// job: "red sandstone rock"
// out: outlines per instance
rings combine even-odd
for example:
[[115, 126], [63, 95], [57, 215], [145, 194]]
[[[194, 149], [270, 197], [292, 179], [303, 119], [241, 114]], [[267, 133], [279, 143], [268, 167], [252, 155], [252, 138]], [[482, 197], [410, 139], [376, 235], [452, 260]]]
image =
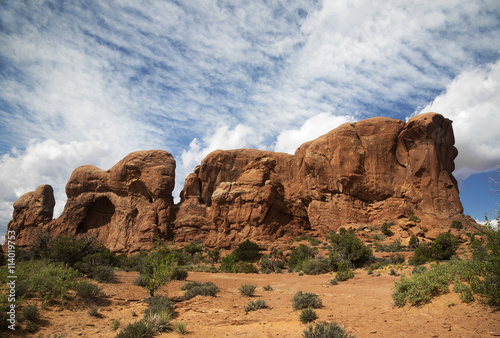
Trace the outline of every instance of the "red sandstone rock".
[[175, 162], [171, 154], [160, 150], [134, 152], [128, 155], [109, 170], [105, 171], [92, 166], [83, 166], [76, 169], [73, 173], [66, 187], [68, 200], [64, 210], [60, 217], [49, 224], [48, 229], [51, 233], [70, 235], [85, 235], [94, 236], [114, 252], [131, 252], [149, 249], [157, 236], [167, 238], [172, 235], [174, 211], [173, 200], [171, 194], [174, 186], [175, 176]]
[[[398, 236], [406, 240], [412, 235], [430, 238], [436, 233], [448, 230], [452, 220], [462, 220], [467, 223], [459, 197], [456, 181], [452, 175], [456, 154], [451, 121], [438, 114], [430, 113], [416, 116], [407, 122], [379, 117], [353, 123], [347, 123], [313, 141], [307, 142], [297, 149], [295, 155], [248, 149], [211, 152], [186, 179], [179, 206], [173, 206], [171, 194], [174, 182], [175, 161], [169, 153], [157, 150], [132, 153], [109, 170], [104, 171], [92, 166], [83, 166], [75, 170], [66, 187], [68, 202], [62, 215], [45, 227], [54, 234], [86, 234], [95, 236], [114, 252], [130, 252], [148, 249], [157, 235], [166, 240], [189, 241], [202, 238], [207, 245], [214, 247], [233, 247], [246, 239], [271, 242], [281, 238], [291, 238], [311, 229], [315, 234], [334, 232], [340, 227], [362, 228], [371, 225], [380, 226], [387, 220], [396, 222], [403, 231]], [[13, 223], [26, 234], [23, 229], [32, 227], [34, 216], [20, 217], [15, 213]], [[37, 214], [36, 208], [22, 199], [16, 208], [31, 216]], [[417, 225], [406, 220], [414, 214], [421, 220]]]
[[15, 231], [16, 237], [16, 245], [19, 247], [24, 247], [30, 244], [35, 237], [37, 232], [52, 220], [55, 203], [53, 192], [53, 188], [49, 185], [41, 185], [34, 191], [23, 194], [14, 204], [13, 218], [8, 225], [8, 230]]

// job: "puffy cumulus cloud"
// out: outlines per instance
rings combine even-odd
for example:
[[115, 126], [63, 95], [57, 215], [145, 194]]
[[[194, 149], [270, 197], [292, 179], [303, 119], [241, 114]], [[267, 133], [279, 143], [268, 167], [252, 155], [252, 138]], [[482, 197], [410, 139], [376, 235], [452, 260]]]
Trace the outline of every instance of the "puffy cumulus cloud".
[[282, 131], [277, 138], [277, 141], [274, 150], [279, 152], [283, 152], [291, 154], [294, 154], [297, 148], [303, 143], [314, 139], [347, 122], [352, 122], [356, 119], [352, 116], [337, 116], [327, 113], [322, 113], [308, 119], [299, 129], [291, 129]]
[[456, 142], [456, 146], [459, 152], [456, 162], [456, 170], [454, 174], [460, 181], [475, 173], [490, 171], [500, 166], [500, 138], [498, 137], [500, 116], [500, 61], [483, 67], [474, 68], [462, 72], [446, 87], [446, 91], [437, 97], [418, 113], [431, 111], [441, 113], [452, 120]]
[[111, 166], [110, 160], [119, 156], [111, 145], [103, 141], [96, 131], [94, 139], [78, 142], [60, 143], [54, 140], [47, 140], [37, 143], [31, 142], [24, 152], [13, 148], [12, 153], [3, 155], [0, 159], [0, 177], [9, 178], [0, 182], [0, 190], [2, 194], [2, 199], [0, 203], [0, 226], [5, 226], [12, 217], [13, 208], [12, 204], [24, 193], [35, 190], [40, 184], [50, 184], [54, 189], [56, 204], [54, 214], [56, 218], [62, 211], [66, 201], [65, 186], [73, 170], [80, 165], [91, 164], [107, 169]]

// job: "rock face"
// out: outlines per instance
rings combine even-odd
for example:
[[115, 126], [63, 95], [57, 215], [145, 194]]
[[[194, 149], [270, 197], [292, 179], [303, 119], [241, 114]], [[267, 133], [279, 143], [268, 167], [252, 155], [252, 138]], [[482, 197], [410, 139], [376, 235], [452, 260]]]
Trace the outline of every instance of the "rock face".
[[34, 239], [38, 230], [43, 227], [52, 220], [55, 203], [52, 186], [48, 185], [41, 185], [34, 191], [23, 194], [14, 204], [13, 218], [8, 225], [8, 230], [15, 231], [16, 237], [16, 245], [21, 247], [26, 246]]
[[61, 216], [46, 226], [48, 231], [54, 234], [88, 235], [94, 236], [114, 252], [130, 252], [149, 249], [157, 235], [166, 239], [171, 236], [174, 213], [173, 200], [171, 194], [174, 187], [175, 175], [175, 161], [170, 153], [158, 150], [132, 152], [109, 170], [105, 171], [93, 166], [82, 166], [75, 170], [66, 186], [67, 203]]
[[[130, 252], [148, 249], [156, 236], [166, 240], [187, 241], [202, 238], [207, 246], [230, 248], [247, 239], [269, 242], [296, 236], [307, 230], [325, 233], [344, 227], [380, 226], [387, 220], [401, 223], [401, 237], [405, 238], [415, 231], [421, 236], [434, 234], [436, 229], [449, 229], [452, 220], [465, 220], [456, 181], [452, 175], [456, 151], [451, 121], [438, 114], [428, 113], [416, 116], [407, 122], [379, 117], [353, 123], [347, 123], [313, 141], [303, 144], [294, 155], [249, 149], [223, 151], [219, 150], [208, 155], [186, 179], [179, 204], [174, 206], [171, 194], [174, 184], [175, 161], [169, 153], [162, 151], [143, 151], [130, 154], [107, 172], [92, 166], [84, 166], [76, 169], [66, 187], [68, 201], [63, 213], [58, 219], [50, 222], [51, 212], [42, 217], [41, 208], [25, 195], [16, 202], [12, 226], [29, 235], [24, 229], [46, 224], [45, 228], [53, 234], [94, 235], [114, 252]], [[421, 221], [418, 227], [407, 227], [408, 217], [416, 215]]]

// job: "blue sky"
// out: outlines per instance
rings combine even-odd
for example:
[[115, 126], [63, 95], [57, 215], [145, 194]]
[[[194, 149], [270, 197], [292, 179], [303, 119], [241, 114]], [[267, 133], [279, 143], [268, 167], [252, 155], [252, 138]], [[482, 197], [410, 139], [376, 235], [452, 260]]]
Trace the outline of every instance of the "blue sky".
[[6, 0], [0, 3], [0, 232], [4, 232], [12, 213], [12, 203], [22, 194], [46, 183], [54, 186], [56, 197], [56, 216], [62, 211], [65, 201], [64, 187], [73, 169], [89, 163], [106, 170], [130, 152], [142, 149], [163, 149], [172, 153], [177, 161], [175, 198], [179, 194], [185, 177], [211, 150], [247, 147], [293, 153], [301, 143], [313, 139], [345, 122], [380, 116], [405, 120], [420, 112], [436, 111], [453, 120], [457, 147], [456, 171], [466, 212], [479, 220], [497, 208], [498, 196], [491, 192], [487, 173], [500, 167], [500, 83], [500, 6], [497, 1], [434, 0], [430, 1], [287, 1], [210, 1], [118, 1]]

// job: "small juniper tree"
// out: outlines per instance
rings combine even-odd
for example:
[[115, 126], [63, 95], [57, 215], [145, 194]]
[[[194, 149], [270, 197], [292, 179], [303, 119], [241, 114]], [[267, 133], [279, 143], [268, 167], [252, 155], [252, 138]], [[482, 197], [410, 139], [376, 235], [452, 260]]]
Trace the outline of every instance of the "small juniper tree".
[[174, 253], [166, 247], [157, 247], [154, 251], [153, 250], [145, 260], [145, 264], [142, 273], [144, 277], [144, 285], [149, 291], [152, 298], [156, 290], [160, 287], [167, 284], [171, 279], [177, 265]]

